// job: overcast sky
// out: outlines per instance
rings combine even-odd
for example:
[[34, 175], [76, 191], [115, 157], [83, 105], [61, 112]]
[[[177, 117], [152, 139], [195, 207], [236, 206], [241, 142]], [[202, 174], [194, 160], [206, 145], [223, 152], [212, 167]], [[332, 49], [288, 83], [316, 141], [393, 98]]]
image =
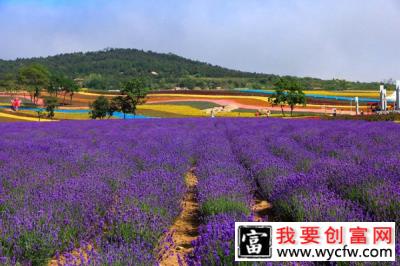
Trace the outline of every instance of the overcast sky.
[[0, 0], [0, 59], [14, 59], [18, 57], [47, 56], [66, 52], [99, 50], [107, 47], [140, 49], [175, 53], [182, 56], [240, 70], [268, 73], [318, 77], [327, 79], [336, 78], [365, 81], [379, 81], [390, 78], [400, 79], [400, 0], [180, 0], [107, 1], [99, 0]]

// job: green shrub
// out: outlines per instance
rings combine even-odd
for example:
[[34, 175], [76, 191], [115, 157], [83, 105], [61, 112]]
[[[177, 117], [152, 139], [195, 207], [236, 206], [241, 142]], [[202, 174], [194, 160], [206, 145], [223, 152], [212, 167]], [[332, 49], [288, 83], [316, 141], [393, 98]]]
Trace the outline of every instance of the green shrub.
[[22, 250], [22, 257], [28, 261], [32, 261], [32, 265], [45, 265], [48, 259], [54, 254], [55, 250], [52, 246], [49, 240], [49, 236], [41, 235], [34, 231], [23, 231], [19, 237], [18, 241], [18, 245]]
[[203, 203], [200, 209], [201, 213], [205, 216], [209, 216], [218, 214], [223, 213], [241, 213], [247, 215], [249, 214], [249, 210], [245, 203], [229, 199], [224, 197], [219, 198], [207, 200], [204, 204]]

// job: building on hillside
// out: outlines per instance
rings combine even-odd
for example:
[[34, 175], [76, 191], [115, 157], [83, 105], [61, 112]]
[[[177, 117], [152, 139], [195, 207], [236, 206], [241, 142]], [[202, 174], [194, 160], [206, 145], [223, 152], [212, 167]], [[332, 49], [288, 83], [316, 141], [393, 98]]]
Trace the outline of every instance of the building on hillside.
[[84, 79], [82, 78], [75, 78], [74, 80], [77, 85], [82, 88], [83, 87]]

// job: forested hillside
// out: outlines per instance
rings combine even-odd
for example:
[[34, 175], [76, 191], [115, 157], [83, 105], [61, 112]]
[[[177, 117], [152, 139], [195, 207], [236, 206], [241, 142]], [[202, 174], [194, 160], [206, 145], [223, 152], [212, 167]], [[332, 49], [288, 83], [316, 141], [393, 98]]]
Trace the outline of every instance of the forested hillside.
[[[121, 83], [138, 76], [144, 77], [152, 89], [165, 89], [179, 87], [210, 89], [220, 88], [229, 89], [243, 87], [265, 89], [272, 88], [279, 77], [277, 75], [243, 72], [188, 59], [172, 54], [164, 54], [133, 49], [106, 49], [102, 51], [82, 53], [62, 54], [54, 56], [26, 59], [19, 59], [11, 61], [0, 60], [0, 77], [8, 73], [15, 74], [21, 66], [37, 63], [44, 65], [52, 72], [66, 75], [71, 78], [80, 80], [83, 86], [95, 89], [118, 89]], [[298, 78], [307, 89], [328, 89], [332, 90], [355, 89], [377, 89], [378, 83], [347, 82], [342, 80], [324, 80], [313, 78]]]

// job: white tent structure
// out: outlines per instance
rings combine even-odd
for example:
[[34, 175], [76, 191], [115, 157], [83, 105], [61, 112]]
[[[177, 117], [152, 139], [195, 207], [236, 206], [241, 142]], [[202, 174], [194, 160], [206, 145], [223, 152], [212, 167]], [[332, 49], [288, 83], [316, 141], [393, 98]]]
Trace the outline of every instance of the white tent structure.
[[391, 102], [395, 102], [395, 107], [396, 110], [400, 110], [400, 80], [397, 80], [396, 83], [396, 90], [389, 96], [386, 99]]
[[354, 100], [355, 100], [356, 108], [356, 115], [360, 114], [359, 113], [359, 97], [355, 97]]
[[391, 101], [395, 102], [396, 98], [396, 92], [392, 92], [394, 93], [387, 97], [388, 102], [389, 101]]
[[387, 109], [387, 101], [386, 88], [385, 90], [384, 85], [380, 85], [380, 107], [381, 111], [386, 111]]
[[396, 91], [395, 89], [396, 97], [396, 103], [395, 101], [396, 105], [395, 108], [396, 110], [400, 110], [400, 80], [397, 80], [396, 83]]

